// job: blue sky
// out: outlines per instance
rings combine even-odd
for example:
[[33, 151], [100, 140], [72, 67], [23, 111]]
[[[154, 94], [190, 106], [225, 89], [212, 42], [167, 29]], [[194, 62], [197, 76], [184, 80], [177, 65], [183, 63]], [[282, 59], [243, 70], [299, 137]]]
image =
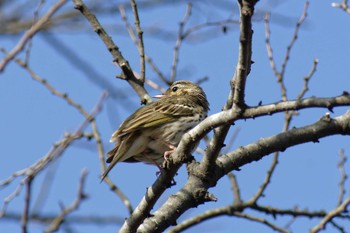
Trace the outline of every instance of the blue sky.
[[[45, 155], [58, 140], [62, 139], [65, 132], [74, 132], [83, 121], [83, 117], [63, 100], [54, 96], [38, 82], [33, 81], [27, 72], [12, 62], [0, 76], [0, 105], [2, 109], [0, 128], [2, 132], [1, 149], [0, 180], [34, 163]], [[114, 78], [121, 70], [112, 63], [112, 58], [100, 40], [92, 30], [74, 33], [57, 30], [54, 35], [89, 64], [96, 72], [92, 78], [98, 75], [109, 83], [99, 86], [92, 81], [69, 60], [52, 47], [52, 38], [46, 34], [34, 38], [29, 67], [60, 91], [66, 93], [90, 112], [105, 89], [111, 90], [110, 95], [123, 95], [129, 97], [128, 101], [123, 103], [123, 98], [107, 98], [101, 113], [96, 118], [106, 151], [112, 148], [108, 138], [122, 121], [140, 106], [138, 98], [125, 82]], [[312, 78], [306, 97], [328, 97], [340, 95], [344, 90], [350, 91], [349, 73], [350, 31], [345, 29], [350, 22], [350, 15], [331, 7], [331, 1], [311, 1], [306, 21], [302, 26], [287, 67], [285, 77], [289, 99], [294, 99], [302, 88], [304, 77], [310, 72], [314, 58], [319, 60], [317, 71]], [[281, 208], [293, 208], [296, 204], [300, 209], [319, 210], [330, 210], [335, 207], [339, 193], [338, 184], [340, 176], [337, 166], [339, 149], [344, 149], [346, 155], [349, 150], [349, 138], [341, 136], [322, 138], [318, 144], [311, 143], [289, 149], [281, 155], [278, 167], [270, 185], [260, 203]], [[127, 217], [128, 213], [122, 203], [98, 178], [101, 173], [95, 143], [83, 139], [73, 144], [52, 166], [40, 173], [34, 182], [32, 209], [47, 213], [58, 213], [60, 209], [59, 202], [67, 206], [75, 199], [81, 169], [87, 168], [89, 172], [85, 189], [89, 197], [73, 215], [89, 215]], [[182, 45], [177, 79], [187, 79], [195, 81], [204, 77], [210, 78], [201, 85], [206, 92], [211, 106], [211, 114], [219, 112], [226, 100], [229, 89], [229, 81], [232, 77], [237, 60], [239, 34], [238, 25], [229, 26], [228, 33], [224, 35], [217, 29], [212, 39], [203, 41], [194, 37]], [[247, 82], [246, 101], [248, 105], [257, 105], [261, 100], [263, 104], [281, 101], [280, 90], [269, 64], [265, 44], [265, 29], [261, 16], [257, 16], [253, 24], [253, 66]], [[279, 68], [292, 36], [295, 24], [302, 13], [304, 1], [266, 1], [257, 3], [257, 12], [271, 11], [271, 41], [276, 62]], [[135, 208], [148, 187], [155, 181], [157, 168], [142, 164], [131, 164], [121, 163], [110, 174], [111, 178], [130, 199]], [[284, 117], [282, 113], [271, 116], [238, 122], [230, 131], [231, 136], [236, 128], [240, 130], [231, 150], [282, 131]], [[178, 4], [140, 12], [142, 26], [156, 26], [177, 31], [178, 22], [182, 19], [186, 9], [186, 4]], [[241, 232], [273, 232], [269, 227], [237, 218], [219, 217], [190, 229], [185, 232], [231, 232], [235, 229]], [[227, 8], [216, 7], [212, 1], [201, 3], [193, 0], [193, 13], [186, 28], [205, 22], [219, 20], [231, 16], [237, 20], [238, 11], [234, 1], [222, 1]], [[164, 38], [145, 33], [145, 49], [165, 75], [169, 76], [173, 57], [174, 37]], [[246, 201], [255, 193], [262, 182], [273, 157], [269, 156], [260, 161], [246, 165], [237, 175], [243, 197]], [[228, 205], [234, 200], [228, 180], [225, 176], [211, 191], [219, 200], [215, 203], [208, 203], [185, 213], [178, 222], [212, 208]], [[110, 29], [110, 34], [134, 69], [139, 70], [138, 50], [124, 32]], [[313, 123], [326, 113], [327, 109], [300, 110], [300, 115], [293, 118], [292, 125], [298, 127]], [[94, 226], [90, 225], [68, 225], [78, 232], [95, 232], [98, 228], [105, 232], [115, 232], [119, 225]], [[292, 232], [306, 231], [318, 223], [319, 219], [299, 218], [292, 226]], [[177, 184], [165, 193], [157, 204], [156, 209], [186, 181], [186, 171], [184, 166], [176, 178]], [[53, 175], [47, 199], [35, 205], [44, 177]], [[23, 208], [24, 189], [8, 206], [9, 212], [21, 212]], [[0, 47], [10, 50], [20, 40], [18, 36], [0, 36]], [[0, 227], [3, 232], [19, 232], [20, 228], [17, 223], [0, 219]], [[0, 200], [4, 200], [18, 185], [21, 178], [17, 178], [12, 184], [0, 190]], [[101, 23], [123, 25], [118, 13], [113, 18], [101, 19]], [[151, 69], [147, 66], [147, 77], [166, 88]], [[287, 217], [276, 220], [268, 218], [282, 228], [291, 219]], [[40, 225], [31, 223], [31, 232], [42, 232], [44, 228]], [[335, 108], [331, 116], [342, 115], [348, 108]], [[334, 232], [333, 226], [328, 226], [324, 232]], [[350, 229], [350, 223], [340, 222], [346, 229]], [[152, 96], [159, 92], [147, 87]], [[65, 7], [72, 8], [72, 3], [68, 2]], [[261, 217], [260, 213], [247, 212]]]

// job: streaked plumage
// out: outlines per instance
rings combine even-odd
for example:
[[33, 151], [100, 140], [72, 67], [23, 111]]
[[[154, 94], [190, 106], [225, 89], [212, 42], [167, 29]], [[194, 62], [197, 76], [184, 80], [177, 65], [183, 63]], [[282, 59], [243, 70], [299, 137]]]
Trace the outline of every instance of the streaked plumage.
[[158, 96], [160, 99], [140, 108], [127, 118], [112, 135], [110, 141], [116, 143], [115, 148], [108, 153], [107, 163], [111, 163], [102, 176], [102, 180], [118, 162], [144, 162], [150, 164], [154, 164], [160, 167], [164, 161], [164, 156], [172, 151], [178, 144], [182, 138], [183, 134], [195, 126], [206, 117], [209, 109], [209, 105], [204, 92], [199, 86], [189, 81], [177, 81], [172, 84], [163, 95]]

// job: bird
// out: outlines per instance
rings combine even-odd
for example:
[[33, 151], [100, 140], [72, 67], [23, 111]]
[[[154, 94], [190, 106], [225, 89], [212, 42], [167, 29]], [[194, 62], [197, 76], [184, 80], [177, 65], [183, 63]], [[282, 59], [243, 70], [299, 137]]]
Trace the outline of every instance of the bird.
[[163, 94], [154, 97], [159, 99], [151, 102], [151, 103], [140, 108], [127, 118], [112, 135], [110, 141], [115, 143], [115, 147], [107, 153], [107, 158], [106, 162], [110, 164], [101, 176], [101, 181], [104, 179], [115, 165], [120, 162], [142, 162], [155, 165], [161, 169], [163, 163], [175, 150], [184, 134], [194, 127], [207, 117], [209, 109], [209, 103], [205, 93], [200, 86], [190, 81], [185, 80], [181, 80], [173, 83]]

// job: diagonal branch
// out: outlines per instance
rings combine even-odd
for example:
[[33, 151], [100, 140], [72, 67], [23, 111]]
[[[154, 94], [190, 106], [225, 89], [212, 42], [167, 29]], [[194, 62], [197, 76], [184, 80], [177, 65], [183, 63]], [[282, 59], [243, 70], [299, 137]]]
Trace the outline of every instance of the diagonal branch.
[[[252, 162], [257, 161], [274, 152], [287, 150], [287, 148], [308, 142], [315, 142], [324, 137], [334, 135], [350, 135], [350, 110], [343, 115], [332, 119], [327, 114], [314, 124], [299, 128], [295, 128], [285, 132], [266, 138], [261, 139], [256, 142], [240, 148], [219, 158], [212, 173], [208, 177], [208, 174], [204, 174], [200, 168], [201, 164], [194, 162], [188, 165], [188, 169], [189, 177], [187, 182], [180, 191], [173, 195], [150, 217], [145, 219], [143, 223], [138, 229], [142, 232], [161, 232], [171, 225], [176, 223], [176, 220], [187, 210], [209, 201], [215, 201], [215, 197], [208, 193], [208, 189], [216, 185], [217, 181], [231, 171], [238, 169], [242, 166]], [[189, 135], [185, 134], [173, 156], [178, 157], [180, 153], [185, 152], [186, 147], [182, 144], [185, 140], [189, 140]]]
[[148, 94], [144, 88], [144, 83], [140, 80], [136, 78], [131, 67], [128, 62], [124, 57], [121, 52], [118, 46], [114, 42], [101, 25], [96, 17], [83, 2], [82, 0], [73, 0], [76, 9], [80, 11], [84, 15], [91, 25], [94, 30], [98, 35], [104, 43], [106, 47], [111, 54], [114, 60], [122, 70], [124, 75], [125, 80], [128, 82], [138, 95], [140, 98], [142, 103], [147, 103], [152, 102], [152, 98]]
[[309, 142], [319, 142], [319, 139], [325, 137], [333, 135], [350, 135], [350, 110], [345, 113], [345, 114], [335, 118], [330, 118], [329, 114], [327, 114], [314, 124], [298, 128], [294, 128], [285, 132], [267, 138], [263, 138], [256, 142], [240, 148], [219, 158], [219, 161], [225, 174], [230, 171], [237, 169], [244, 165], [261, 159], [268, 154], [279, 151], [283, 151], [290, 147]]
[[42, 29], [44, 25], [48, 22], [54, 13], [64, 5], [67, 1], [68, 0], [60, 0], [48, 10], [48, 12], [30, 28], [23, 36], [19, 42], [12, 50], [0, 63], [0, 72], [3, 72], [8, 62], [12, 60], [16, 55], [24, 49], [24, 47], [29, 40], [37, 33]]
[[310, 230], [310, 233], [316, 233], [320, 231], [325, 228], [326, 224], [330, 222], [334, 217], [342, 213], [347, 211], [347, 208], [350, 204], [350, 195], [343, 203], [333, 210], [329, 212], [328, 213], [321, 221], [320, 223]]

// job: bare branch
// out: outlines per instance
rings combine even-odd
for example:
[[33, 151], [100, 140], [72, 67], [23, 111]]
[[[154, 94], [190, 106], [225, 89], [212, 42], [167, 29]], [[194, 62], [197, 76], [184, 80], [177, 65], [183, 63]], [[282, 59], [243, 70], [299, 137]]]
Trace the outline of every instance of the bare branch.
[[282, 228], [275, 225], [263, 218], [260, 218], [249, 215], [244, 213], [238, 212], [234, 212], [233, 215], [239, 217], [244, 218], [248, 220], [250, 220], [254, 222], [258, 222], [263, 224], [278, 232], [285, 233], [289, 233], [289, 231], [285, 230]]
[[[125, 221], [123, 217], [111, 216], [101, 216], [100, 214], [92, 215], [80, 215], [74, 214], [76, 215], [67, 216], [64, 220], [65, 223], [72, 224], [82, 224], [86, 225], [89, 224], [96, 225], [100, 225], [104, 226], [109, 225], [121, 224]], [[31, 223], [35, 223], [44, 225], [48, 225], [50, 223], [56, 218], [57, 218], [57, 214], [48, 213], [44, 214], [40, 213], [36, 213], [28, 216], [28, 218]], [[3, 217], [3, 219], [7, 219], [12, 221], [17, 222], [21, 221], [22, 215], [22, 214], [16, 212], [12, 212], [8, 211]]]
[[[264, 19], [265, 23], [265, 30], [266, 44], [267, 52], [271, 67], [275, 75], [280, 86], [282, 96], [282, 100], [284, 101], [288, 100], [287, 94], [287, 90], [284, 81], [284, 76], [288, 62], [290, 57], [291, 51], [298, 37], [299, 30], [306, 18], [309, 4], [309, 0], [306, 0], [304, 7], [303, 13], [296, 25], [295, 28], [292, 38], [288, 46], [287, 47], [284, 59], [281, 66], [281, 71], [278, 71], [276, 65], [273, 55], [273, 52], [270, 40], [271, 31], [269, 27], [269, 22], [270, 14], [266, 14]], [[312, 75], [314, 71], [310, 74]]]
[[12, 50], [0, 63], [0, 72], [3, 72], [8, 62], [12, 60], [17, 54], [23, 50], [25, 45], [35, 34], [41, 30], [44, 25], [45, 25], [55, 12], [63, 6], [63, 4], [67, 2], [67, 0], [60, 0], [48, 10], [48, 12], [30, 28], [23, 36], [19, 42]]
[[83, 2], [82, 0], [73, 0], [76, 9], [80, 11], [84, 15], [91, 25], [94, 30], [98, 35], [104, 43], [106, 47], [113, 57], [114, 60], [122, 70], [126, 81], [128, 82], [138, 95], [140, 98], [142, 103], [147, 103], [152, 102], [152, 98], [148, 94], [144, 88], [142, 81], [136, 78], [131, 67], [130, 68], [129, 62], [125, 59], [120, 50], [118, 46], [114, 43], [112, 39], [106, 32], [99, 22], [96, 17]]
[[333, 210], [327, 213], [327, 215], [322, 219], [320, 223], [310, 230], [310, 233], [316, 233], [320, 231], [325, 228], [326, 224], [330, 222], [333, 218], [341, 214], [342, 213], [346, 212], [347, 208], [350, 204], [350, 195], [348, 198], [343, 201], [343, 203]]
[[45, 233], [49, 233], [57, 231], [61, 225], [64, 221], [67, 215], [78, 209], [82, 201], [86, 199], [87, 197], [88, 196], [84, 193], [85, 179], [86, 181], [87, 171], [88, 170], [84, 169], [81, 174], [78, 190], [77, 197], [69, 207], [63, 209], [59, 215], [52, 221], [50, 225], [45, 231]]
[[182, 232], [187, 229], [191, 227], [199, 224], [207, 220], [214, 218], [218, 216], [227, 215], [232, 215], [232, 206], [227, 206], [218, 208], [208, 210], [192, 218], [186, 220], [178, 224], [168, 231], [168, 233], [175, 233]]
[[282, 80], [286, 69], [286, 67], [290, 57], [291, 51], [298, 37], [299, 31], [301, 26], [305, 20], [307, 16], [307, 13], [309, 5], [309, 0], [306, 0], [304, 5], [304, 9], [302, 15], [298, 21], [295, 27], [295, 29], [291, 40], [289, 45], [287, 47], [284, 60], [281, 67], [281, 71], [280, 74], [282, 78]]
[[239, 204], [243, 203], [241, 196], [240, 189], [238, 183], [237, 178], [233, 172], [231, 172], [227, 174], [227, 175], [229, 179], [231, 184], [231, 188], [233, 192], [234, 200], [233, 204], [235, 205], [239, 205]]
[[224, 174], [232, 170], [237, 169], [243, 165], [251, 162], [260, 160], [264, 156], [277, 151], [283, 151], [290, 147], [308, 142], [318, 142], [320, 138], [321, 138], [336, 134], [348, 135], [350, 132], [350, 125], [347, 125], [346, 120], [350, 120], [350, 111], [347, 111], [345, 114], [335, 118], [330, 118], [329, 114], [327, 114], [314, 124], [298, 128], [294, 128], [285, 132], [266, 138], [261, 139], [255, 143], [250, 144], [246, 146], [241, 147], [233, 152], [227, 154], [218, 158], [223, 167]]
[[[127, 29], [130, 36], [130, 37], [137, 47], [138, 45], [138, 40], [133, 29], [128, 21], [125, 11], [125, 9], [123, 5], [120, 5], [118, 8], [121, 15], [123, 21], [124, 21], [126, 29]], [[150, 65], [153, 70], [164, 83], [170, 84], [170, 83], [165, 76], [160, 70], [149, 56], [145, 53], [145, 58], [146, 62]], [[147, 83], [147, 80], [144, 81]]]
[[145, 56], [143, 38], [143, 32], [141, 29], [140, 23], [139, 16], [136, 3], [135, 0], [130, 0], [134, 16], [135, 23], [135, 27], [138, 35], [138, 46], [140, 57], [140, 78], [141, 82], [145, 83]]
[[28, 223], [28, 219], [30, 206], [31, 198], [31, 185], [34, 178], [35, 177], [31, 176], [29, 178], [28, 176], [28, 181], [26, 186], [27, 188], [25, 198], [25, 203], [22, 216], [22, 233], [27, 233], [28, 231], [27, 227]]
[[[30, 55], [30, 52], [32, 47], [33, 37], [31, 37], [28, 41], [28, 45], [25, 52], [25, 64], [28, 64]], [[41, 0], [39, 3], [39, 4], [37, 8], [34, 12], [33, 20], [33, 24], [31, 25], [35, 24], [38, 19], [39, 15], [39, 11], [40, 11], [45, 2], [45, 0]]]
[[199, 24], [190, 28], [183, 33], [183, 38], [187, 38], [188, 37], [195, 32], [196, 32], [205, 28], [210, 27], [223, 27], [223, 28], [228, 24], [239, 24], [239, 21], [237, 20], [231, 19], [228, 19], [224, 20], [210, 22], [206, 22], [201, 24]]
[[83, 122], [73, 134], [66, 133], [63, 139], [55, 143], [49, 152], [42, 158], [38, 161], [32, 165], [26, 168], [21, 170], [14, 173], [8, 178], [0, 182], [0, 186], [6, 186], [10, 184], [13, 180], [20, 176], [24, 176], [20, 183], [17, 187], [14, 192], [12, 192], [6, 199], [5, 197], [4, 203], [2, 209], [0, 213], [1, 218], [5, 213], [7, 206], [14, 198], [18, 196], [21, 191], [23, 186], [27, 183], [29, 178], [35, 176], [44, 169], [54, 160], [61, 156], [63, 153], [69, 146], [72, 142], [85, 136], [85, 135], [82, 131], [87, 127], [88, 123], [94, 122], [94, 117], [98, 114], [101, 109], [101, 106], [107, 94], [103, 93], [100, 98], [98, 102], [94, 108], [89, 116]]
[[24, 69], [30, 74], [32, 79], [40, 83], [46, 88], [54, 95], [64, 100], [70, 105], [77, 109], [87, 120], [89, 116], [89, 113], [84, 110], [82, 106], [69, 97], [67, 93], [63, 93], [54, 88], [47, 80], [41, 77], [37, 74], [25, 63], [21, 60], [19, 59], [15, 59], [15, 61], [18, 65]]
[[245, 93], [245, 86], [247, 77], [250, 72], [251, 67], [252, 47], [252, 37], [253, 33], [252, 28], [252, 17], [254, 13], [254, 7], [257, 1], [255, 0], [239, 0], [240, 12], [240, 41], [238, 62], [234, 76], [233, 86], [234, 92], [233, 98], [233, 102], [236, 106], [240, 107], [244, 107], [245, 103], [244, 97]]
[[348, 177], [345, 171], [345, 170], [344, 166], [347, 160], [347, 158], [344, 153], [344, 150], [340, 150], [339, 153], [340, 160], [338, 164], [338, 169], [339, 167], [341, 178], [339, 184], [339, 193], [338, 202], [337, 206], [340, 206], [342, 203], [346, 192], [345, 187], [345, 181], [346, 181]]
[[[261, 139], [256, 142], [240, 148], [235, 151], [223, 156], [219, 157], [217, 162], [212, 169], [210, 177], [203, 175], [202, 164], [194, 162], [187, 166], [189, 175], [188, 181], [177, 193], [173, 195], [150, 217], [145, 219], [142, 225], [140, 225], [139, 230], [149, 232], [161, 232], [174, 222], [181, 215], [187, 210], [209, 201], [214, 201], [216, 200], [207, 190], [211, 187], [215, 186], [218, 180], [232, 170], [238, 169], [242, 166], [251, 162], [256, 161], [271, 153], [278, 151], [283, 151], [288, 148], [297, 145], [308, 142], [316, 142], [321, 138], [335, 134], [350, 135], [350, 126], [348, 123], [350, 120], [350, 110], [343, 115], [336, 118], [332, 119], [327, 115], [314, 124], [299, 128], [294, 128], [286, 132], [282, 133], [266, 138]], [[203, 122], [184, 135], [176, 150], [172, 155], [174, 161], [180, 163], [180, 157], [185, 156], [189, 153], [188, 145], [190, 141], [196, 141], [196, 137], [200, 136], [202, 133], [194, 134], [195, 131], [200, 129]], [[130, 224], [128, 221], [123, 226]], [[174, 162], [174, 167], [178, 164]], [[125, 232], [124, 227], [122, 232]], [[160, 180], [158, 179], [155, 184]]]
[[318, 63], [318, 59], [314, 59], [312, 68], [309, 74], [308, 75], [304, 77], [304, 84], [303, 88], [299, 94], [298, 93], [297, 99], [302, 99], [305, 95], [308, 90], [309, 90], [309, 82], [310, 80], [313, 76], [316, 71]]
[[[267, 55], [269, 59], [270, 63], [270, 65], [273, 71], [275, 76], [277, 77], [279, 76], [279, 72], [277, 69], [276, 63], [274, 59], [272, 46], [271, 45], [271, 38], [270, 21], [270, 13], [266, 13], [264, 18], [265, 28], [265, 42], [267, 51]], [[282, 88], [281, 88], [282, 90], [284, 89]]]
[[254, 196], [250, 199], [251, 202], [256, 203], [259, 198], [264, 196], [264, 192], [269, 184], [270, 184], [273, 172], [274, 172], [276, 167], [278, 163], [279, 152], [275, 152], [273, 158], [273, 160], [268, 171], [267, 172], [265, 179]]
[[184, 36], [184, 28], [191, 14], [192, 8], [192, 6], [190, 2], [188, 2], [186, 12], [184, 17], [181, 22], [180, 20], [179, 26], [178, 39], [177, 37], [176, 43], [174, 49], [174, 53], [172, 67], [171, 65], [170, 83], [174, 82], [176, 77], [177, 70], [179, 59], [179, 51], [182, 43], [185, 37]]
[[[254, 13], [254, 7], [257, 1], [253, 0], [239, 0], [240, 14], [240, 40], [238, 61], [236, 66], [235, 73], [231, 80], [231, 90], [223, 110], [227, 111], [232, 108], [235, 113], [234, 115], [238, 116], [244, 112], [246, 106], [245, 105], [244, 98], [246, 78], [250, 71], [251, 66], [252, 46], [252, 27], [251, 20]], [[227, 134], [231, 126], [234, 122], [234, 118], [231, 120], [226, 122], [226, 124], [214, 130], [214, 135], [206, 150], [207, 152], [202, 161], [203, 171], [207, 172], [212, 164], [214, 164], [224, 143]]]

